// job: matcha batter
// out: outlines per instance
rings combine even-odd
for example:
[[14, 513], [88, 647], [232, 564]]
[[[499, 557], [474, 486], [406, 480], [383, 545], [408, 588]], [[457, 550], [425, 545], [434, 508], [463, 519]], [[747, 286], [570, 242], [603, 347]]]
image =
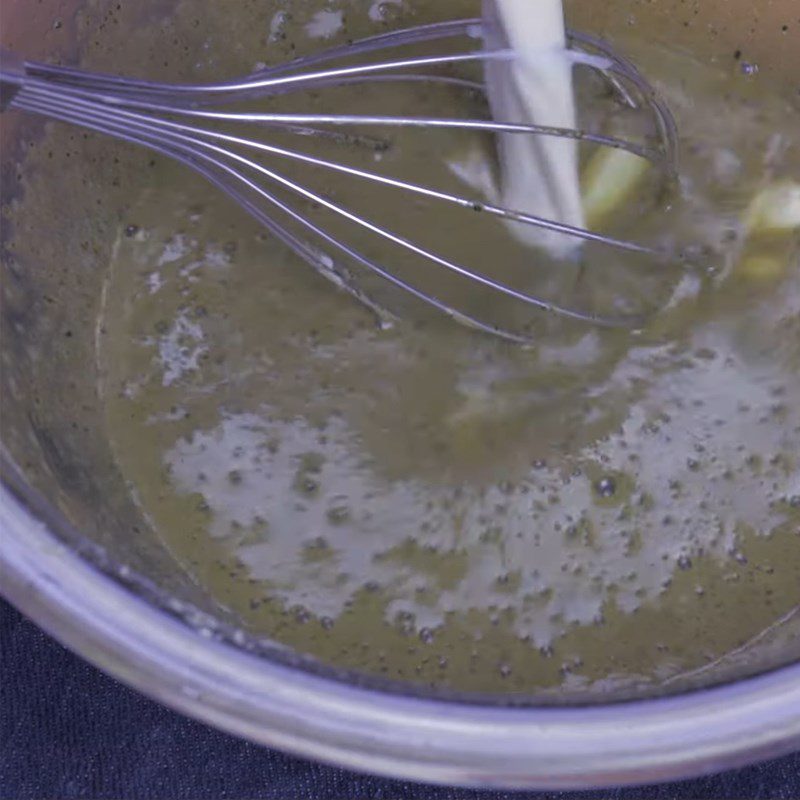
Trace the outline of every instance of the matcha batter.
[[[532, 273], [530, 251], [500, 226], [445, 211], [439, 216], [383, 189], [373, 194], [326, 175], [324, 188], [341, 200], [379, 208], [383, 218], [458, 257], [478, 255], [536, 291], [607, 310], [650, 302], [661, 309], [641, 331], [609, 331], [547, 318], [521, 322], [540, 338], [538, 347], [521, 349], [462, 329], [366, 283], [403, 321], [388, 326], [318, 276], [219, 193], [178, 165], [158, 161], [132, 199], [114, 245], [97, 333], [102, 395], [115, 456], [137, 503], [181, 565], [255, 636], [268, 637], [339, 667], [452, 690], [550, 695], [560, 700], [651, 692], [714, 679], [727, 668], [746, 672], [748, 647], [797, 612], [800, 601], [800, 273], [795, 236], [745, 244], [747, 207], [760, 189], [800, 174], [798, 110], [754, 75], [703, 66], [684, 56], [620, 39], [619, 45], [662, 91], [679, 120], [684, 154], [681, 185], [667, 207], [643, 191], [632, 205], [646, 209], [614, 220], [608, 230], [660, 243], [698, 244], [703, 268], [640, 271], [641, 264], [589, 247], [589, 274], [563, 273], [545, 257]], [[196, 81], [245, 72], [319, 47], [393, 27], [478, 13], [475, 2], [400, 2], [270, 3], [232, 15], [207, 0], [179, 4], [163, 27], [185, 46], [185, 63], [169, 68]], [[457, 166], [492, 154], [489, 141], [398, 132], [385, 151], [289, 137], [295, 147], [466, 189]], [[371, 107], [480, 113], [485, 101], [450, 89], [428, 97], [414, 86], [358, 94], [346, 89], [312, 99], [315, 110]]]

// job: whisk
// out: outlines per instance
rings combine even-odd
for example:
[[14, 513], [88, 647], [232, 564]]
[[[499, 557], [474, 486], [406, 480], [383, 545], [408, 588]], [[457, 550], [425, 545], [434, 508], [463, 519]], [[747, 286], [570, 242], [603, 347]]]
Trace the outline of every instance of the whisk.
[[[650, 116], [655, 135], [643, 144], [584, 131], [493, 120], [352, 114], [302, 114], [223, 110], [225, 105], [346, 85], [403, 82], [431, 82], [483, 91], [482, 83], [457, 74], [457, 68], [510, 54], [488, 52], [481, 47], [481, 19], [466, 19], [402, 29], [339, 46], [264, 69], [240, 80], [208, 85], [179, 85], [131, 79], [19, 59], [6, 51], [0, 52], [0, 110], [15, 109], [78, 125], [147, 148], [174, 159], [202, 174], [317, 270], [374, 311], [383, 314], [382, 306], [370, 297], [341, 256], [460, 323], [513, 342], [528, 343], [528, 336], [466, 312], [392, 271], [391, 254], [396, 247], [457, 278], [537, 310], [597, 325], [614, 326], [637, 325], [639, 316], [608, 317], [553, 302], [497, 280], [485, 271], [452, 260], [253, 159], [259, 154], [274, 157], [463, 209], [466, 214], [479, 213], [541, 228], [663, 261], [664, 254], [656, 248], [526, 214], [517, 210], [400, 179], [230, 132], [235, 125], [257, 124], [267, 129], [356, 140], [359, 129], [406, 127], [505, 134], [564, 137], [628, 151], [651, 161], [666, 184], [674, 179], [677, 156], [676, 126], [669, 110], [633, 63], [615, 53], [604, 41], [582, 33], [569, 32], [570, 47], [600, 74], [620, 103]], [[310, 217], [305, 208], [309, 203], [386, 244], [387, 257], [378, 262]], [[433, 46], [459, 37], [470, 44], [463, 52], [405, 53], [401, 49]]]

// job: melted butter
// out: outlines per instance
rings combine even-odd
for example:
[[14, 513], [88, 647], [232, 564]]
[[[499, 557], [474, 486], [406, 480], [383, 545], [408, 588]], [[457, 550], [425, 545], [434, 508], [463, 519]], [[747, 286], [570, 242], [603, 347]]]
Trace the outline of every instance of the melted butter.
[[[426, 319], [382, 331], [370, 315], [321, 280], [222, 197], [175, 165], [160, 164], [155, 182], [132, 204], [121, 230], [107, 289], [102, 350], [109, 431], [120, 467], [177, 559], [255, 634], [270, 636], [330, 663], [451, 688], [527, 692], [559, 688], [568, 695], [642, 683], [653, 688], [724, 658], [800, 604], [800, 462], [800, 270], [794, 250], [785, 277], [754, 292], [735, 279], [736, 248], [728, 239], [767, 171], [798, 171], [796, 111], [739, 76], [726, 76], [675, 55], [628, 46], [666, 95], [679, 117], [686, 154], [681, 198], [668, 213], [635, 218], [642, 233], [702, 242], [716, 256], [717, 274], [670, 276], [662, 285], [667, 307], [640, 336], [571, 326], [543, 326], [542, 346], [527, 352]], [[385, 214], [435, 240], [454, 237], [454, 247], [494, 255], [497, 240], [471, 239], [461, 217], [439, 216], [436, 229], [382, 192]], [[430, 151], [403, 137], [385, 158], [402, 174], [431, 170]], [[308, 4], [281, 21], [288, 42], [311, 50], [306, 27], [319, 9]], [[349, 13], [345, 36], [374, 32], [374, 13]], [[465, 143], [455, 136], [441, 145], [442, 160], [456, 160]], [[230, 20], [231, 31], [258, 51], [245, 20]], [[391, 102], [419, 109], [420, 96], [399, 91]], [[598, 295], [606, 278], [601, 274], [577, 289]], [[188, 5], [174, 24], [190, 25]], [[452, 15], [469, 11], [454, 2]]]

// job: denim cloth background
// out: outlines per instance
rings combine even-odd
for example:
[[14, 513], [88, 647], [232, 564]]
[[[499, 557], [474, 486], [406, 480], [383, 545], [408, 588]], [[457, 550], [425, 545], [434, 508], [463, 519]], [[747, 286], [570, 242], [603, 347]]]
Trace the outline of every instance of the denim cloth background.
[[94, 800], [224, 800], [268, 799], [283, 800], [486, 800], [563, 798], [617, 800], [676, 800], [680, 798], [718, 798], [779, 799], [800, 798], [800, 755], [713, 778], [648, 788], [582, 793], [530, 793], [476, 792], [411, 784], [363, 776], [299, 760], [243, 742], [181, 717], [113, 681], [64, 649], [0, 600], [0, 799], [5, 800], [62, 800], [85, 797]]

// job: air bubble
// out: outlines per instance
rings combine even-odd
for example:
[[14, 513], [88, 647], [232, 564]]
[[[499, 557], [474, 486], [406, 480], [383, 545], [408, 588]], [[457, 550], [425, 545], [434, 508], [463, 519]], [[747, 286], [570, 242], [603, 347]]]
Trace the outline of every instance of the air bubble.
[[298, 624], [305, 624], [309, 622], [311, 618], [310, 613], [306, 609], [302, 608], [297, 610], [295, 614], [295, 619]]
[[337, 504], [328, 509], [326, 516], [329, 522], [334, 525], [341, 525], [347, 522], [350, 517], [350, 508], [342, 504]]
[[330, 546], [327, 540], [323, 536], [319, 536], [305, 543], [305, 549], [308, 550], [324, 551], [328, 550]]
[[428, 628], [422, 628], [419, 633], [419, 638], [424, 644], [428, 644], [432, 643], [434, 639], [434, 635], [432, 631]]
[[617, 484], [614, 478], [607, 476], [597, 481], [594, 486], [596, 492], [600, 497], [608, 499], [614, 496], [617, 490]]
[[243, 479], [240, 471], [236, 470], [231, 470], [228, 474], [228, 478], [229, 482], [233, 485], [237, 485], [241, 484]]
[[297, 490], [302, 494], [309, 495], [313, 495], [317, 493], [320, 487], [319, 482], [308, 476], [303, 476], [297, 481], [296, 486]]

